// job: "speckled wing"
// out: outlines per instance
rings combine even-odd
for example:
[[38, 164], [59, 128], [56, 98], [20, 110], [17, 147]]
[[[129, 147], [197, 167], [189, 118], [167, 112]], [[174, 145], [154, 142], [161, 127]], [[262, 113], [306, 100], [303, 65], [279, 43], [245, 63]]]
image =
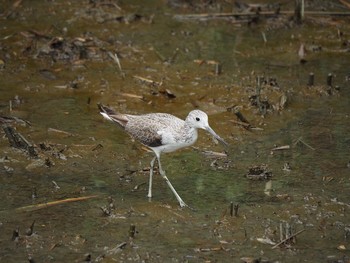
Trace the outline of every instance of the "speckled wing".
[[126, 115], [129, 121], [125, 127], [125, 130], [133, 137], [139, 141], [143, 144], [149, 147], [158, 147], [164, 145], [163, 134], [169, 130], [169, 127], [174, 127], [174, 124], [179, 124], [184, 121], [172, 115], [163, 113], [154, 113], [156, 114], [134, 115]]

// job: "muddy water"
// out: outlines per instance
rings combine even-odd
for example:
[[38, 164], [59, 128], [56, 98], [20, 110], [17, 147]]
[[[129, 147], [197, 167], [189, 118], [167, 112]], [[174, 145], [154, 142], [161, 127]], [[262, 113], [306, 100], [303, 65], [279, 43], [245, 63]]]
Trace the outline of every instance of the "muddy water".
[[[30, 122], [31, 126], [18, 123], [8, 123], [35, 145], [39, 153], [39, 159], [29, 158], [25, 152], [10, 147], [3, 131], [0, 143], [0, 198], [0, 262], [24, 262], [30, 257], [36, 262], [83, 262], [89, 253], [93, 262], [240, 262], [242, 257], [247, 261], [261, 258], [270, 262], [349, 262], [349, 148], [350, 144], [349, 97], [349, 54], [344, 52], [349, 39], [349, 22], [345, 19], [309, 20], [302, 26], [274, 27], [280, 21], [264, 21], [252, 27], [226, 20], [192, 21], [173, 19], [174, 14], [195, 12], [187, 8], [171, 8], [162, 1], [152, 1], [145, 7], [138, 2], [120, 4], [121, 11], [115, 6], [58, 1], [38, 4], [24, 2], [12, 10], [11, 3], [2, 3], [2, 13], [0, 55], [3, 67], [0, 71], [0, 116], [14, 116]], [[102, 120], [95, 106], [98, 101], [108, 104], [120, 111], [130, 113], [169, 112], [183, 118], [196, 106], [208, 112], [212, 128], [230, 143], [227, 149], [215, 144], [202, 130], [195, 147], [163, 156], [162, 161], [169, 178], [182, 197], [195, 211], [179, 208], [173, 195], [159, 175], [155, 177], [152, 202], [146, 198], [149, 162], [153, 156], [116, 127]], [[78, 58], [69, 57], [70, 48], [56, 55], [49, 54], [47, 45], [55, 36], [70, 41], [75, 38], [83, 38], [81, 45], [94, 39], [87, 47], [88, 59], [82, 55]], [[270, 81], [262, 87], [260, 95], [276, 108], [268, 110], [264, 117], [248, 98], [256, 93], [256, 76], [263, 76]], [[293, 233], [303, 230], [293, 243], [274, 249], [268, 242], [280, 242], [280, 226], [290, 225]], [[246, 176], [251, 166], [266, 164], [273, 177], [267, 180], [249, 180]], [[249, 131], [232, 122], [237, 117], [225, 109], [238, 104], [241, 112], [258, 130]], [[298, 49], [303, 42], [307, 49], [306, 64], [299, 64]], [[227, 152], [227, 158], [207, 157], [203, 151]], [[334, 74], [331, 96], [325, 82], [328, 73]], [[106, 51], [117, 52], [122, 72]], [[230, 216], [230, 203], [239, 205], [238, 216]], [[315, 75], [315, 87], [306, 87], [310, 71]], [[159, 86], [139, 81], [135, 75], [163, 84]], [[223, 67], [220, 75], [215, 74], [215, 65], [209, 61], [218, 61]], [[282, 108], [277, 108], [281, 95], [287, 96], [287, 104]], [[108, 216], [101, 211], [110, 205], [109, 198], [114, 201]], [[130, 225], [136, 225], [136, 235], [130, 239]], [[275, 146], [290, 146], [288, 150], [272, 151]], [[34, 221], [33, 235], [25, 234]], [[19, 237], [10, 240], [18, 227]], [[170, 98], [164, 89], [168, 90], [177, 97]], [[337, 24], [342, 36], [335, 30], [333, 24]], [[118, 23], [113, 15], [124, 18]], [[40, 143], [52, 149], [40, 149]], [[283, 170], [287, 162], [291, 171]], [[56, 205], [49, 202], [62, 201]]]

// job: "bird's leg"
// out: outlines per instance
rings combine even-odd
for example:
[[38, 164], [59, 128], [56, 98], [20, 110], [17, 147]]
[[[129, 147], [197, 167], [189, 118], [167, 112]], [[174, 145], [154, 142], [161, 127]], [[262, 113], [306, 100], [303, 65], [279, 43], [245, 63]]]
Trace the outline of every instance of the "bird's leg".
[[183, 207], [188, 206], [182, 199], [176, 191], [167, 177], [164, 170], [162, 168], [160, 160], [160, 156], [157, 154], [156, 156], [158, 161], [159, 169], [159, 171], [161, 175], [165, 180], [168, 185], [176, 197], [180, 205], [180, 207]]
[[150, 169], [149, 184], [148, 197], [149, 198], [153, 197], [152, 196], [152, 179], [153, 175], [154, 163], [156, 159], [156, 157], [154, 157], [150, 163]]

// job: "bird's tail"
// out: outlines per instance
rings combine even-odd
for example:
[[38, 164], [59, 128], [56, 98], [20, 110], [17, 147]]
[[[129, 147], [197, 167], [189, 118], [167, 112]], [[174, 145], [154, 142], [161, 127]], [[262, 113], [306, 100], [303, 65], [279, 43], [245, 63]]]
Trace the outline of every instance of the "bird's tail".
[[105, 118], [117, 124], [123, 128], [125, 128], [126, 124], [127, 124], [128, 120], [127, 116], [116, 112], [110, 108], [101, 104], [102, 103], [98, 103], [97, 105], [100, 111], [100, 114]]

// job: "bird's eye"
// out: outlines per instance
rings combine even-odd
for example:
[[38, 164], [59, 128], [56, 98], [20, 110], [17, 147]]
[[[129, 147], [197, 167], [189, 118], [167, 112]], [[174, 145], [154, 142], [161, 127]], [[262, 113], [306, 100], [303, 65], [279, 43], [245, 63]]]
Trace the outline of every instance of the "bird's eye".
[[200, 121], [200, 118], [198, 117], [196, 117], [196, 121]]

